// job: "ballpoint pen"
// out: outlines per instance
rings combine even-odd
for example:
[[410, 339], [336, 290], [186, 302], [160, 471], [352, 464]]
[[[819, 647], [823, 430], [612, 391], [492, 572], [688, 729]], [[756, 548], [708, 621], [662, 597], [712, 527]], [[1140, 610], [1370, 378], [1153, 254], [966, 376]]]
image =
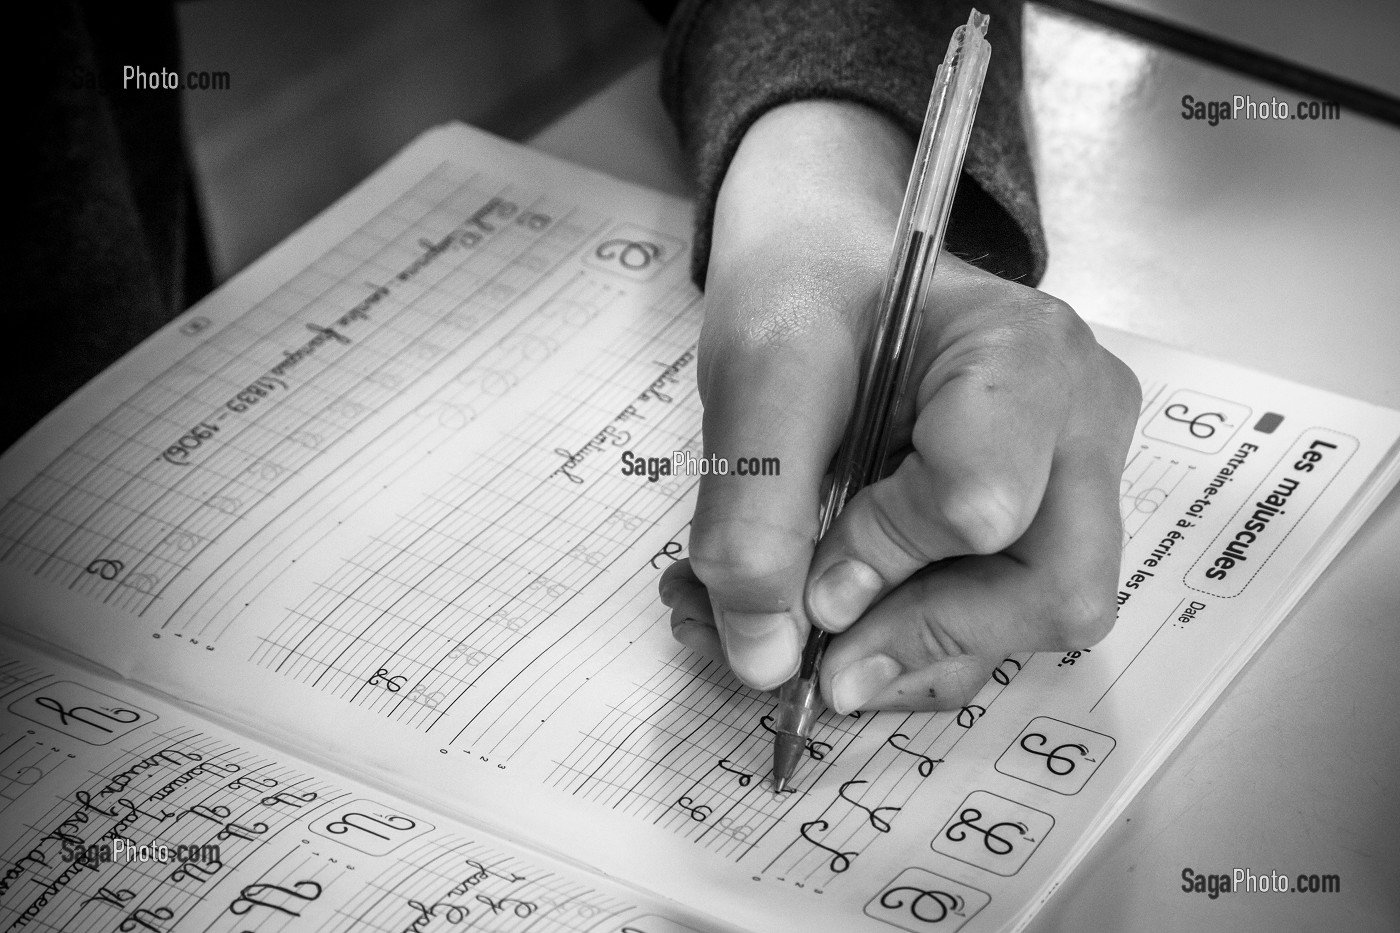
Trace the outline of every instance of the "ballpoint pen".
[[[890, 452], [895, 415], [906, 390], [913, 353], [929, 285], [943, 241], [990, 54], [985, 37], [989, 17], [973, 9], [966, 25], [956, 28], [934, 82], [901, 211], [888, 270], [867, 341], [856, 402], [834, 466], [832, 483], [822, 505], [816, 538], [823, 537], [844, 505], [860, 488], [879, 480]], [[786, 791], [804, 751], [820, 709], [819, 670], [831, 634], [813, 627], [804, 648], [797, 675], [780, 688], [778, 709], [774, 721], [773, 789], [778, 792]]]

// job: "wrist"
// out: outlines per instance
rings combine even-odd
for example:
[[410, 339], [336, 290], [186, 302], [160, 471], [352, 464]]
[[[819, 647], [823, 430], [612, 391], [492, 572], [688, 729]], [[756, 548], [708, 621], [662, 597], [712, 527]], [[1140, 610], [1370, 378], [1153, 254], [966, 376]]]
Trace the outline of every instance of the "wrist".
[[837, 245], [846, 250], [887, 252], [897, 219], [913, 156], [914, 142], [893, 120], [864, 105], [834, 99], [792, 102], [768, 111], [749, 128], [727, 170], [716, 203], [711, 264], [727, 262], [735, 250], [745, 254], [776, 239], [823, 252]]

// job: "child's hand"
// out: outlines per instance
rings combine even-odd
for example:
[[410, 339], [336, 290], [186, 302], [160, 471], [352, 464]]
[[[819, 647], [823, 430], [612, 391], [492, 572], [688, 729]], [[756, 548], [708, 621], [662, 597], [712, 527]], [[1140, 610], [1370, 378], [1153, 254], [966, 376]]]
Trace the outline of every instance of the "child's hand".
[[840, 713], [862, 708], [955, 708], [969, 701], [997, 663], [1012, 651], [1078, 649], [1100, 640], [1113, 626], [1121, 537], [1118, 502], [1121, 471], [1141, 400], [1137, 381], [1065, 303], [942, 255], [924, 319], [901, 431], [910, 449], [894, 474], [854, 496], [820, 546], [813, 549], [821, 485], [843, 433], [855, 391], [865, 317], [878, 298], [912, 156], [912, 142], [883, 116], [857, 105], [825, 101], [789, 104], [769, 112], [748, 131], [726, 175], [716, 207], [699, 364], [706, 455], [780, 458], [780, 476], [703, 476], [687, 561], [670, 568], [661, 585], [677, 637], [693, 648], [723, 654], [742, 681], [764, 690], [793, 676], [810, 623], [836, 632], [823, 664], [822, 691]]

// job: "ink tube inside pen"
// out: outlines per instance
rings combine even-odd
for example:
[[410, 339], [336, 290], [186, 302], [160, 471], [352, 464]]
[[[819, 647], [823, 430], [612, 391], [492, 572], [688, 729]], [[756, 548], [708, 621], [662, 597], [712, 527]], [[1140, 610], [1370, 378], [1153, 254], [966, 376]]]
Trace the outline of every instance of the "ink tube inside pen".
[[[868, 336], [855, 404], [820, 513], [818, 538], [824, 536], [848, 499], [865, 486], [877, 481], [892, 450], [896, 416], [908, 385], [913, 352], [938, 255], [943, 241], [990, 54], [985, 34], [990, 18], [974, 9], [967, 24], [957, 29], [936, 77], [899, 218], [885, 281]], [[830, 635], [815, 628], [809, 636], [798, 675], [781, 688], [775, 718], [774, 789], [782, 792], [787, 786], [820, 710], [819, 668]]]

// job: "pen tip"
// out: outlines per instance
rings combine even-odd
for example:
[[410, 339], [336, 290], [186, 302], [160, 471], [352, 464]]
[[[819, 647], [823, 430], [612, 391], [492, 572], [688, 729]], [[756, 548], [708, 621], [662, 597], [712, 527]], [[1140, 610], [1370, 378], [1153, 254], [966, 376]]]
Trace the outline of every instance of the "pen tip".
[[772, 771], [774, 792], [781, 793], [787, 790], [804, 750], [805, 743], [800, 736], [787, 733], [779, 733], [775, 739]]

